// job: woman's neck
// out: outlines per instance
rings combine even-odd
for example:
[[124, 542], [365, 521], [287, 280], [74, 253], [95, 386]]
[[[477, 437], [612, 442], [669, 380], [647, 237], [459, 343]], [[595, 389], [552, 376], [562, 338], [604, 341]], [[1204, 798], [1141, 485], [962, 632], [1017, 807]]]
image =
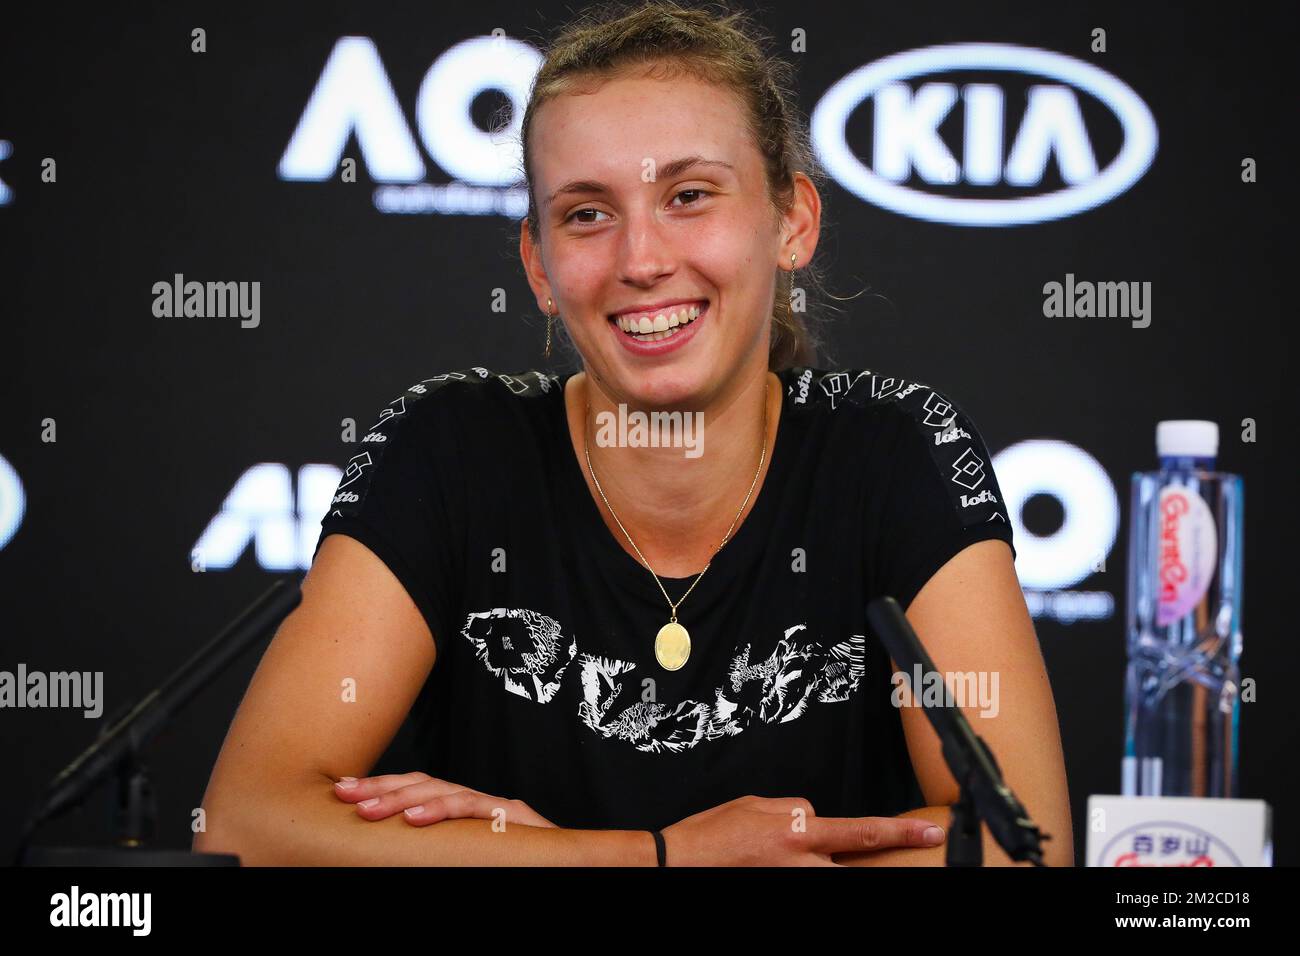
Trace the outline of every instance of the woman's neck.
[[[593, 482], [584, 451], [584, 433], [592, 467], [610, 506], [655, 573], [663, 577], [683, 578], [699, 573], [711, 559], [734, 521], [733, 538], [757, 501], [771, 462], [781, 405], [780, 380], [766, 369], [734, 384], [702, 412], [702, 435], [696, 436], [703, 453], [690, 458], [683, 447], [645, 447], [621, 445], [606, 447], [597, 439], [599, 422], [620, 422], [618, 406], [593, 385], [584, 371], [567, 380], [565, 392], [571, 443], [598, 510], [615, 539], [633, 558], [638, 558]], [[755, 475], [765, 438], [767, 450], [756, 482]], [[762, 431], [765, 408], [767, 432]]]

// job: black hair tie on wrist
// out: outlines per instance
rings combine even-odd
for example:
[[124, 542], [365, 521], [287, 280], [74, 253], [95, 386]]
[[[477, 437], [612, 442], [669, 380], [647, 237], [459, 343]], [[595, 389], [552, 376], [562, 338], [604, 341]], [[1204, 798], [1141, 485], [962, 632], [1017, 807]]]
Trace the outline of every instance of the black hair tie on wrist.
[[658, 829], [653, 829], [649, 831], [654, 838], [656, 844], [657, 864], [660, 867], [666, 867], [666, 847], [663, 835]]

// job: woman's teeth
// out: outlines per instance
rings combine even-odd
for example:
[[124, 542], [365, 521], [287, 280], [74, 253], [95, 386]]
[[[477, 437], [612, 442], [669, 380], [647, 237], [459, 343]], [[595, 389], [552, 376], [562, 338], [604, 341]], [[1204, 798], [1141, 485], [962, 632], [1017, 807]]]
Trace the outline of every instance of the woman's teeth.
[[621, 330], [640, 341], [655, 341], [668, 338], [676, 334], [681, 328], [695, 320], [701, 313], [700, 305], [678, 306], [672, 311], [659, 314], [653, 317], [642, 315], [638, 318], [621, 315], [617, 317], [617, 322]]

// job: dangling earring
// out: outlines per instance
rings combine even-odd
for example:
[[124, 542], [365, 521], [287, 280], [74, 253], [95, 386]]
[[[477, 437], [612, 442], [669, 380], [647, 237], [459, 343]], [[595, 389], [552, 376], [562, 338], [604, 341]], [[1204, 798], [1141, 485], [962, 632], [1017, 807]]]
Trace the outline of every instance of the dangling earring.
[[547, 317], [547, 335], [544, 353], [544, 357], [549, 359], [551, 350], [552, 322], [553, 316], [551, 311], [552, 305], [552, 299], [548, 296], [547, 305], [548, 314]]

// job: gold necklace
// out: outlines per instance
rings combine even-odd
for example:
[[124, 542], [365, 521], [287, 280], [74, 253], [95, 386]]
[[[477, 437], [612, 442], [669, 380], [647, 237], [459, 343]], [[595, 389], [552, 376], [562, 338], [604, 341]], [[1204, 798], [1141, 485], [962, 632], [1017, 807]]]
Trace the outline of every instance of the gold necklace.
[[[680, 599], [675, 603], [671, 600], [658, 577], [619, 519], [604, 493], [591, 464], [585, 417], [584, 422], [584, 452], [588, 468], [596, 488], [607, 508], [646, 568], [651, 572], [670, 607], [670, 621], [658, 630], [655, 641], [655, 656], [660, 665], [671, 672], [683, 667], [691, 653], [690, 633], [677, 621], [676, 610], [685, 600], [711, 565], [713, 559], [729, 539], [754, 490], [765, 459], [767, 443], [766, 429], [768, 396], [769, 390], [765, 380], [763, 427], [763, 442], [758, 467], [744, 500], [722, 541], [707, 564]], [[590, 415], [591, 407], [588, 400], [586, 411]]]

